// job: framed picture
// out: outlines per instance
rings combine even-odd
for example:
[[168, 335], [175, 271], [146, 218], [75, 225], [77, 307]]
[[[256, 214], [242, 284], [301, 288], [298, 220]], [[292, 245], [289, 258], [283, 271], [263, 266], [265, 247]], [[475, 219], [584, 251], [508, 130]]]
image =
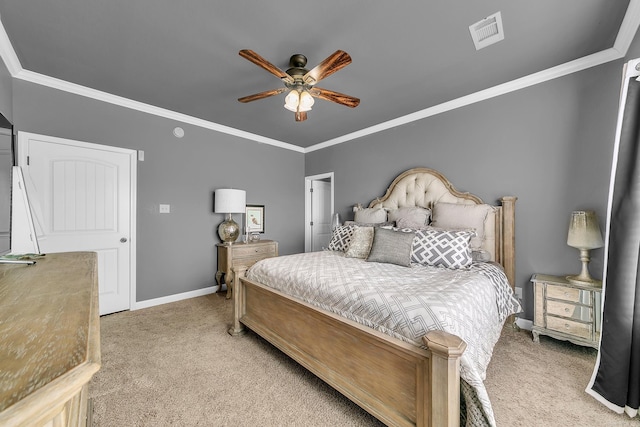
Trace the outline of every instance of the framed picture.
[[246, 219], [246, 228], [249, 233], [264, 233], [265, 227], [265, 205], [246, 205], [245, 217]]

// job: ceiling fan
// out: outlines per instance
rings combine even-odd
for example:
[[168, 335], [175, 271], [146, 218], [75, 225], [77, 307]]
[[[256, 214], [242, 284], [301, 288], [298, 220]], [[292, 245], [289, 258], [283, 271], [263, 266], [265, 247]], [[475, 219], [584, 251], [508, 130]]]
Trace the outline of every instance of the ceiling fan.
[[353, 108], [359, 105], [360, 99], [330, 90], [315, 87], [316, 83], [343, 68], [351, 63], [351, 56], [339, 49], [311, 70], [305, 69], [307, 58], [301, 54], [295, 54], [291, 56], [289, 64], [290, 68], [283, 71], [253, 51], [245, 49], [239, 51], [239, 55], [271, 73], [282, 80], [285, 87], [258, 93], [240, 98], [237, 100], [244, 103], [277, 95], [289, 91], [285, 99], [285, 108], [294, 112], [296, 121], [303, 121], [307, 119], [307, 113], [311, 108], [317, 98], [337, 103]]

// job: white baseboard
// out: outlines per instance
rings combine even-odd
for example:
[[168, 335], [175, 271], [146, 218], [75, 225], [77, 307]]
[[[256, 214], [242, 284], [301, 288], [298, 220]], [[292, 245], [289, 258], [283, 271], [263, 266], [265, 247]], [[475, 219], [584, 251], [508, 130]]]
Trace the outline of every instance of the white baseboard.
[[533, 321], [516, 317], [516, 321], [515, 322], [518, 327], [522, 329], [529, 330], [531, 330], [533, 325]]
[[206, 295], [214, 293], [218, 291], [219, 287], [218, 285], [187, 292], [154, 299], [136, 302], [132, 305], [131, 310], [137, 310], [151, 307], [168, 303], [175, 302], [183, 300]]

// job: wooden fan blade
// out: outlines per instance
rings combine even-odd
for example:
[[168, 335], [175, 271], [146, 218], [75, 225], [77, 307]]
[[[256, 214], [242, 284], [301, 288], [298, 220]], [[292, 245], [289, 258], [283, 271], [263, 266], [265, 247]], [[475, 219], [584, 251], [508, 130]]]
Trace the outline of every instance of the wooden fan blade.
[[239, 102], [241, 102], [245, 103], [277, 95], [282, 93], [286, 91], [288, 89], [283, 87], [283, 88], [272, 90], [267, 91], [243, 97], [238, 99]]
[[274, 65], [252, 50], [245, 49], [239, 51], [239, 55], [246, 59], [271, 73], [277, 77], [290, 83], [293, 83], [294, 79], [289, 75]]
[[354, 108], [358, 106], [360, 102], [360, 99], [347, 95], [333, 91], [316, 87], [314, 87], [309, 91], [312, 96], [325, 100], [333, 102], [347, 106], [351, 108]]
[[303, 76], [305, 83], [312, 85], [334, 73], [348, 65], [352, 62], [351, 57], [345, 52], [341, 50], [339, 49]]
[[296, 112], [295, 115], [295, 121], [299, 122], [304, 121], [307, 119], [307, 112]]

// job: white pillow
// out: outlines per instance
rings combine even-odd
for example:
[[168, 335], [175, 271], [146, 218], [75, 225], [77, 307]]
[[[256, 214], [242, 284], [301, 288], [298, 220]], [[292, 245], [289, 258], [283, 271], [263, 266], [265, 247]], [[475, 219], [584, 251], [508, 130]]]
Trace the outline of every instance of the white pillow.
[[476, 231], [476, 236], [471, 239], [471, 249], [476, 250], [481, 248], [486, 237], [485, 231], [487, 218], [489, 214], [495, 207], [485, 204], [466, 204], [444, 203], [436, 203], [433, 207], [433, 220], [431, 226], [450, 230], [459, 229], [468, 230], [470, 229]]
[[355, 214], [354, 221], [357, 223], [366, 223], [373, 224], [382, 223], [387, 221], [387, 213], [384, 209], [380, 208], [366, 208], [356, 211]]

